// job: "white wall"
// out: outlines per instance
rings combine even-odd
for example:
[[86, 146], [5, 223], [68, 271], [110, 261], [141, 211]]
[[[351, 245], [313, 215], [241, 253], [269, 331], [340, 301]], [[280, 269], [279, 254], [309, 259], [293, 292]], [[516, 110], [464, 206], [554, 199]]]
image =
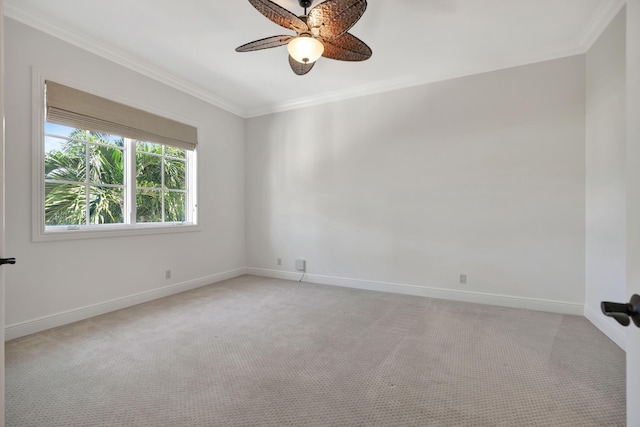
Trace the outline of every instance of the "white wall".
[[[18, 264], [6, 272], [6, 320], [8, 328], [8, 338], [80, 317], [163, 294], [163, 288], [172, 285], [197, 285], [242, 272], [244, 265], [244, 120], [238, 117], [99, 57], [7, 18], [5, 27], [6, 63], [6, 91], [7, 217], [7, 251], [18, 259]], [[31, 234], [32, 124], [31, 93], [32, 65], [45, 72], [63, 76], [83, 87], [95, 88], [98, 93], [112, 93], [115, 100], [129, 99], [136, 105], [147, 105], [176, 116], [186, 118], [198, 126], [200, 143], [198, 149], [200, 189], [199, 196], [200, 232], [53, 242], [32, 243]], [[149, 291], [145, 296], [109, 304], [103, 303]], [[173, 279], [165, 280], [165, 269], [172, 269]], [[99, 308], [81, 309], [95, 304], [102, 304]], [[51, 315], [72, 312], [51, 319]]]
[[[585, 122], [584, 55], [447, 81], [247, 120], [246, 146], [247, 260], [251, 273], [296, 278], [292, 273], [295, 257], [306, 257], [310, 281], [580, 313], [584, 302]], [[460, 272], [468, 275], [468, 285], [458, 284]]]
[[625, 193], [626, 147], [626, 84], [625, 13], [623, 9], [591, 48], [586, 56], [586, 245], [585, 316], [624, 348], [625, 332], [611, 319], [604, 317], [600, 310], [600, 301], [626, 301], [626, 197]]

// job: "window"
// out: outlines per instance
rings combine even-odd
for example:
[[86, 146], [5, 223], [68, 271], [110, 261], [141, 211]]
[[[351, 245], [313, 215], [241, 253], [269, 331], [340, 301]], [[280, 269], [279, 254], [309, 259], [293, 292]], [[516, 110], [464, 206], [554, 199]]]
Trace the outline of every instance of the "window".
[[187, 196], [186, 177], [186, 150], [162, 145], [136, 141], [136, 222], [185, 222], [185, 216]]
[[[138, 230], [164, 229], [197, 225], [196, 176], [195, 128], [54, 83], [46, 82], [46, 110], [40, 154], [39, 224], [37, 237], [67, 234], [93, 234], [106, 231], [127, 232]], [[127, 122], [133, 113], [140, 116]], [[114, 119], [113, 110], [121, 116]], [[185, 128], [189, 141], [184, 141]], [[184, 127], [176, 131], [174, 125]]]
[[95, 224], [124, 224], [126, 212], [125, 205], [125, 142], [123, 138], [97, 132], [46, 123], [45, 134], [44, 179], [45, 183], [44, 204], [45, 223], [46, 227], [57, 226], [75, 226]]

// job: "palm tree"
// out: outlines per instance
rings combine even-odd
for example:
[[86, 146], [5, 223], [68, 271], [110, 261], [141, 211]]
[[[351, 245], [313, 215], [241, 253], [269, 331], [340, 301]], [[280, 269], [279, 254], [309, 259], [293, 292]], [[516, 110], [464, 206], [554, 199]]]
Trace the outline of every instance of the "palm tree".
[[[185, 220], [185, 198], [184, 193], [186, 182], [185, 168], [186, 164], [183, 160], [185, 156], [185, 150], [154, 144], [138, 142], [136, 152], [137, 218], [138, 222], [162, 222], [162, 200], [164, 195], [164, 221], [179, 222]], [[163, 172], [164, 174], [164, 186], [163, 183]]]
[[[45, 220], [47, 225], [74, 225], [120, 223], [124, 223], [124, 138], [114, 138], [110, 134], [75, 129], [61, 148], [47, 152], [45, 156]], [[138, 222], [162, 222], [162, 196], [164, 192], [165, 221], [184, 221], [184, 193], [176, 190], [185, 190], [185, 162], [163, 156], [163, 146], [158, 144], [138, 143], [136, 156], [137, 208]], [[164, 154], [184, 159], [184, 150], [168, 147], [164, 147]], [[163, 162], [164, 162], [164, 187], [162, 186]]]
[[[124, 201], [123, 180], [123, 139], [111, 141], [108, 134], [97, 132], [88, 132], [76, 129], [70, 136], [61, 149], [48, 152], [45, 156], [45, 220], [47, 225], [65, 225], [119, 223], [123, 222]], [[90, 185], [86, 186], [87, 165]], [[89, 217], [87, 219], [87, 200]], [[54, 181], [64, 181], [58, 184]], [[89, 142], [78, 142], [84, 140]], [[121, 187], [111, 187], [116, 185]]]

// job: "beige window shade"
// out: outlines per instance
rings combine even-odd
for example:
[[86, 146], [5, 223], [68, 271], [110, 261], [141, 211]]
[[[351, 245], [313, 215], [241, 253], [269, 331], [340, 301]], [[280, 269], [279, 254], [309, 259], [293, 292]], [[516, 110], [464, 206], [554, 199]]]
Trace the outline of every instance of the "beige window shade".
[[197, 128], [97, 96], [53, 82], [46, 81], [46, 120], [50, 122], [82, 129], [104, 132], [128, 138], [193, 150], [197, 147]]

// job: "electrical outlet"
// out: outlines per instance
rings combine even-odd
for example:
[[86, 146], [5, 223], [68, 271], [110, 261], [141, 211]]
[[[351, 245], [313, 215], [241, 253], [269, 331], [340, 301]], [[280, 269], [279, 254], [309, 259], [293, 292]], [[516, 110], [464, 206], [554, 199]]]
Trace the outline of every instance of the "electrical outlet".
[[165, 278], [167, 279], [171, 279], [171, 270], [166, 270], [165, 273]]
[[282, 265], [282, 261], [281, 258], [277, 258], [277, 265], [280, 265], [278, 266]]
[[305, 271], [306, 273], [306, 260], [301, 258], [297, 258], [295, 262], [295, 266], [298, 271]]
[[467, 284], [467, 275], [465, 274], [460, 274], [459, 279], [459, 283], [462, 284]]

